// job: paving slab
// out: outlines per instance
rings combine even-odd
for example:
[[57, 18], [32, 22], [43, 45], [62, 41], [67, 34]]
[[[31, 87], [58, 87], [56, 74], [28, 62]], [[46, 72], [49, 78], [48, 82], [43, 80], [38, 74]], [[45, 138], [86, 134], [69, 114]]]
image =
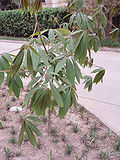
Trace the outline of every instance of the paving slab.
[[[105, 68], [106, 72], [105, 74], [103, 83], [99, 83], [98, 85], [94, 85], [92, 92], [88, 92], [87, 90], [84, 90], [82, 85], [78, 85], [77, 87], [78, 97], [79, 95], [79, 100], [78, 100], [81, 105], [85, 106], [88, 110], [94, 114], [103, 122], [119, 135], [120, 135], [120, 53], [119, 55], [120, 52], [115, 52], [112, 48], [112, 50], [99, 51], [98, 53], [93, 53], [94, 61], [94, 63]], [[91, 71], [88, 69], [84, 70], [81, 71], [86, 74], [87, 73]]]
[[[77, 88], [77, 92], [79, 97], [77, 102], [84, 106], [91, 112], [96, 115], [99, 119], [119, 135], [120, 135], [120, 49], [115, 49], [105, 48], [100, 50], [98, 53], [92, 53], [94, 58], [94, 63], [105, 68], [106, 69], [106, 73], [104, 78], [104, 82], [97, 85], [94, 85], [92, 92], [88, 92], [88, 91], [83, 89], [83, 85], [78, 85]], [[0, 40], [0, 53], [5, 52], [6, 52], [19, 48], [23, 44], [27, 42], [6, 41], [2, 40], [1, 42]], [[92, 70], [88, 69], [83, 70], [82, 68], [82, 72], [85, 74], [89, 73]], [[18, 49], [12, 53], [16, 54], [18, 53]]]

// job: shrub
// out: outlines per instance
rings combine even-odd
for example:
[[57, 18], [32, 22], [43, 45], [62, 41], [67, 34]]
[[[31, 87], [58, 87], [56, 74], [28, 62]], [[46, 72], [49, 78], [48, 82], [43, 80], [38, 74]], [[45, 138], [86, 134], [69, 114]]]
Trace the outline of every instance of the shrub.
[[[1, 11], [0, 14], [0, 35], [8, 36], [21, 37], [26, 37], [30, 36], [33, 32], [35, 23], [34, 16], [32, 16], [28, 13], [24, 13], [22, 16], [22, 11], [20, 10], [9, 10], [7, 11]], [[59, 26], [59, 24], [61, 24], [64, 22], [68, 21], [68, 18], [62, 19], [68, 14], [67, 12], [64, 8], [58, 7], [60, 8], [47, 8], [43, 9], [43, 11], [38, 13], [38, 18], [40, 29], [41, 30], [43, 30], [53, 28], [58, 28]]]
[[109, 39], [102, 40], [101, 38], [100, 42], [102, 47], [106, 47], [104, 46], [109, 47], [119, 48], [120, 46], [120, 38], [119, 40], [115, 40], [113, 41]]

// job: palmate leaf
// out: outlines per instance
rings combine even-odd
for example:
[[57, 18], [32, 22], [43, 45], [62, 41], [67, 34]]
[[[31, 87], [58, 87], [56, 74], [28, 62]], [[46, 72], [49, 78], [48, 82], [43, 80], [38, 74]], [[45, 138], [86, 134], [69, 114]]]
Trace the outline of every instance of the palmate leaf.
[[41, 87], [33, 96], [31, 102], [30, 109], [31, 107], [31, 112], [32, 114], [35, 110], [35, 112], [37, 116], [44, 115], [45, 115], [46, 108], [49, 107], [50, 107], [51, 97], [51, 93], [49, 88], [45, 88]]
[[84, 89], [88, 88], [88, 91], [91, 91], [92, 89], [93, 81], [91, 76], [85, 76], [82, 78], [86, 80], [83, 82], [85, 84]]
[[26, 96], [22, 105], [24, 107], [28, 102], [31, 97], [32, 97], [36, 90], [31, 90]]
[[26, 119], [32, 120], [34, 122], [39, 122], [40, 124], [44, 123], [38, 118], [33, 116], [27, 116]]
[[98, 73], [97, 74], [94, 79], [93, 83], [97, 83], [95, 84], [99, 83], [100, 80], [101, 82], [105, 73], [105, 70], [103, 70]]
[[36, 144], [36, 140], [31, 128], [30, 127], [29, 125], [25, 123], [26, 132], [31, 143], [34, 147], [35, 147], [37, 143]]
[[100, 80], [101, 82], [105, 73], [105, 69], [104, 68], [100, 68], [99, 69], [95, 69], [95, 70], [91, 72], [93, 73], [97, 73], [93, 81], [93, 83], [97, 83], [95, 84], [99, 83]]
[[51, 81], [50, 83], [51, 91], [52, 95], [57, 103], [60, 107], [63, 107], [63, 100], [60, 94], [57, 89]]
[[24, 137], [24, 129], [25, 125], [23, 121], [22, 126], [21, 131], [20, 131], [18, 143], [18, 147], [20, 147], [23, 141]]
[[38, 54], [36, 50], [30, 45], [29, 46], [29, 47], [33, 53], [35, 53], [38, 57]]
[[31, 122], [27, 120], [25, 121], [27, 122], [29, 126], [36, 135], [42, 137], [42, 134], [41, 133], [35, 125]]

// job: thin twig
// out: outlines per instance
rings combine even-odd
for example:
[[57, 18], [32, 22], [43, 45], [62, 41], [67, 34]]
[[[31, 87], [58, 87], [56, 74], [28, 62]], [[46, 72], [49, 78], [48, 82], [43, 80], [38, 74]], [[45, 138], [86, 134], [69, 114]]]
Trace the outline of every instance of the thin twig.
[[72, 89], [74, 88], [65, 80], [63, 79], [65, 78], [63, 78], [57, 74], [54, 74], [57, 76], [61, 79], [67, 84], [68, 84], [68, 86]]
[[37, 28], [37, 21], [35, 25], [34, 31], [30, 40], [29, 43], [31, 42], [33, 38]]
[[105, 17], [105, 18], [109, 24], [110, 24], [115, 28], [120, 30], [120, 28], [118, 28], [109, 20]]
[[4, 70], [0, 71], [0, 73], [6, 72], [10, 72], [10, 70]]
[[42, 44], [44, 48], [47, 55], [48, 56], [49, 55], [44, 42], [42, 37], [40, 29], [38, 23], [37, 16], [35, 12], [34, 16], [35, 14], [35, 20], [37, 24], [38, 30]]
[[[37, 80], [36, 81], [35, 77], [30, 74], [29, 75], [30, 77], [38, 83], [39, 83], [39, 85], [45, 86], [45, 85], [41, 83]], [[24, 71], [25, 73], [29, 72], [25, 70], [20, 68], [20, 70]]]

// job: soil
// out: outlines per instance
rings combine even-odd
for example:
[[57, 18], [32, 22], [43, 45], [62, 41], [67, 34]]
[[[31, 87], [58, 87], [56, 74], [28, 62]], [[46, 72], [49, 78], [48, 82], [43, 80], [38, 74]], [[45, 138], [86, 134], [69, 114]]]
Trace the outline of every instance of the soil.
[[[6, 102], [4, 102], [5, 98], [4, 96], [7, 95], [7, 87], [5, 84], [0, 87], [0, 120], [2, 123], [3, 127], [0, 131], [0, 160], [5, 160], [7, 159], [11, 160], [98, 160], [102, 159], [111, 160], [120, 160], [120, 150], [115, 150], [115, 146], [118, 136], [102, 123], [98, 118], [93, 115], [80, 105], [78, 105], [78, 111], [75, 111], [74, 108], [70, 109], [66, 116], [62, 120], [57, 115], [56, 117], [52, 115], [51, 120], [52, 120], [51, 127], [52, 132], [49, 135], [48, 130], [47, 114], [45, 119], [39, 117], [44, 120], [43, 124], [37, 126], [40, 130], [43, 136], [42, 138], [36, 137], [39, 142], [37, 147], [33, 147], [30, 143], [26, 137], [19, 150], [17, 144], [12, 144], [9, 142], [12, 137], [14, 137], [17, 142], [21, 127], [20, 119], [20, 115], [26, 112], [26, 109], [20, 112], [11, 112], [7, 110], [6, 103], [10, 104], [10, 106], [20, 106], [23, 101], [27, 91], [21, 91], [20, 100], [12, 97], [8, 97]], [[9, 149], [10, 156], [8, 159], [7, 157], [4, 151], [4, 148]], [[14, 126], [15, 130], [15, 134], [13, 135], [11, 133], [11, 126]], [[22, 153], [18, 158], [16, 155], [17, 153]], [[50, 159], [50, 152], [52, 156]], [[76, 131], [78, 133], [73, 133]], [[6, 119], [2, 117], [6, 117]]]

